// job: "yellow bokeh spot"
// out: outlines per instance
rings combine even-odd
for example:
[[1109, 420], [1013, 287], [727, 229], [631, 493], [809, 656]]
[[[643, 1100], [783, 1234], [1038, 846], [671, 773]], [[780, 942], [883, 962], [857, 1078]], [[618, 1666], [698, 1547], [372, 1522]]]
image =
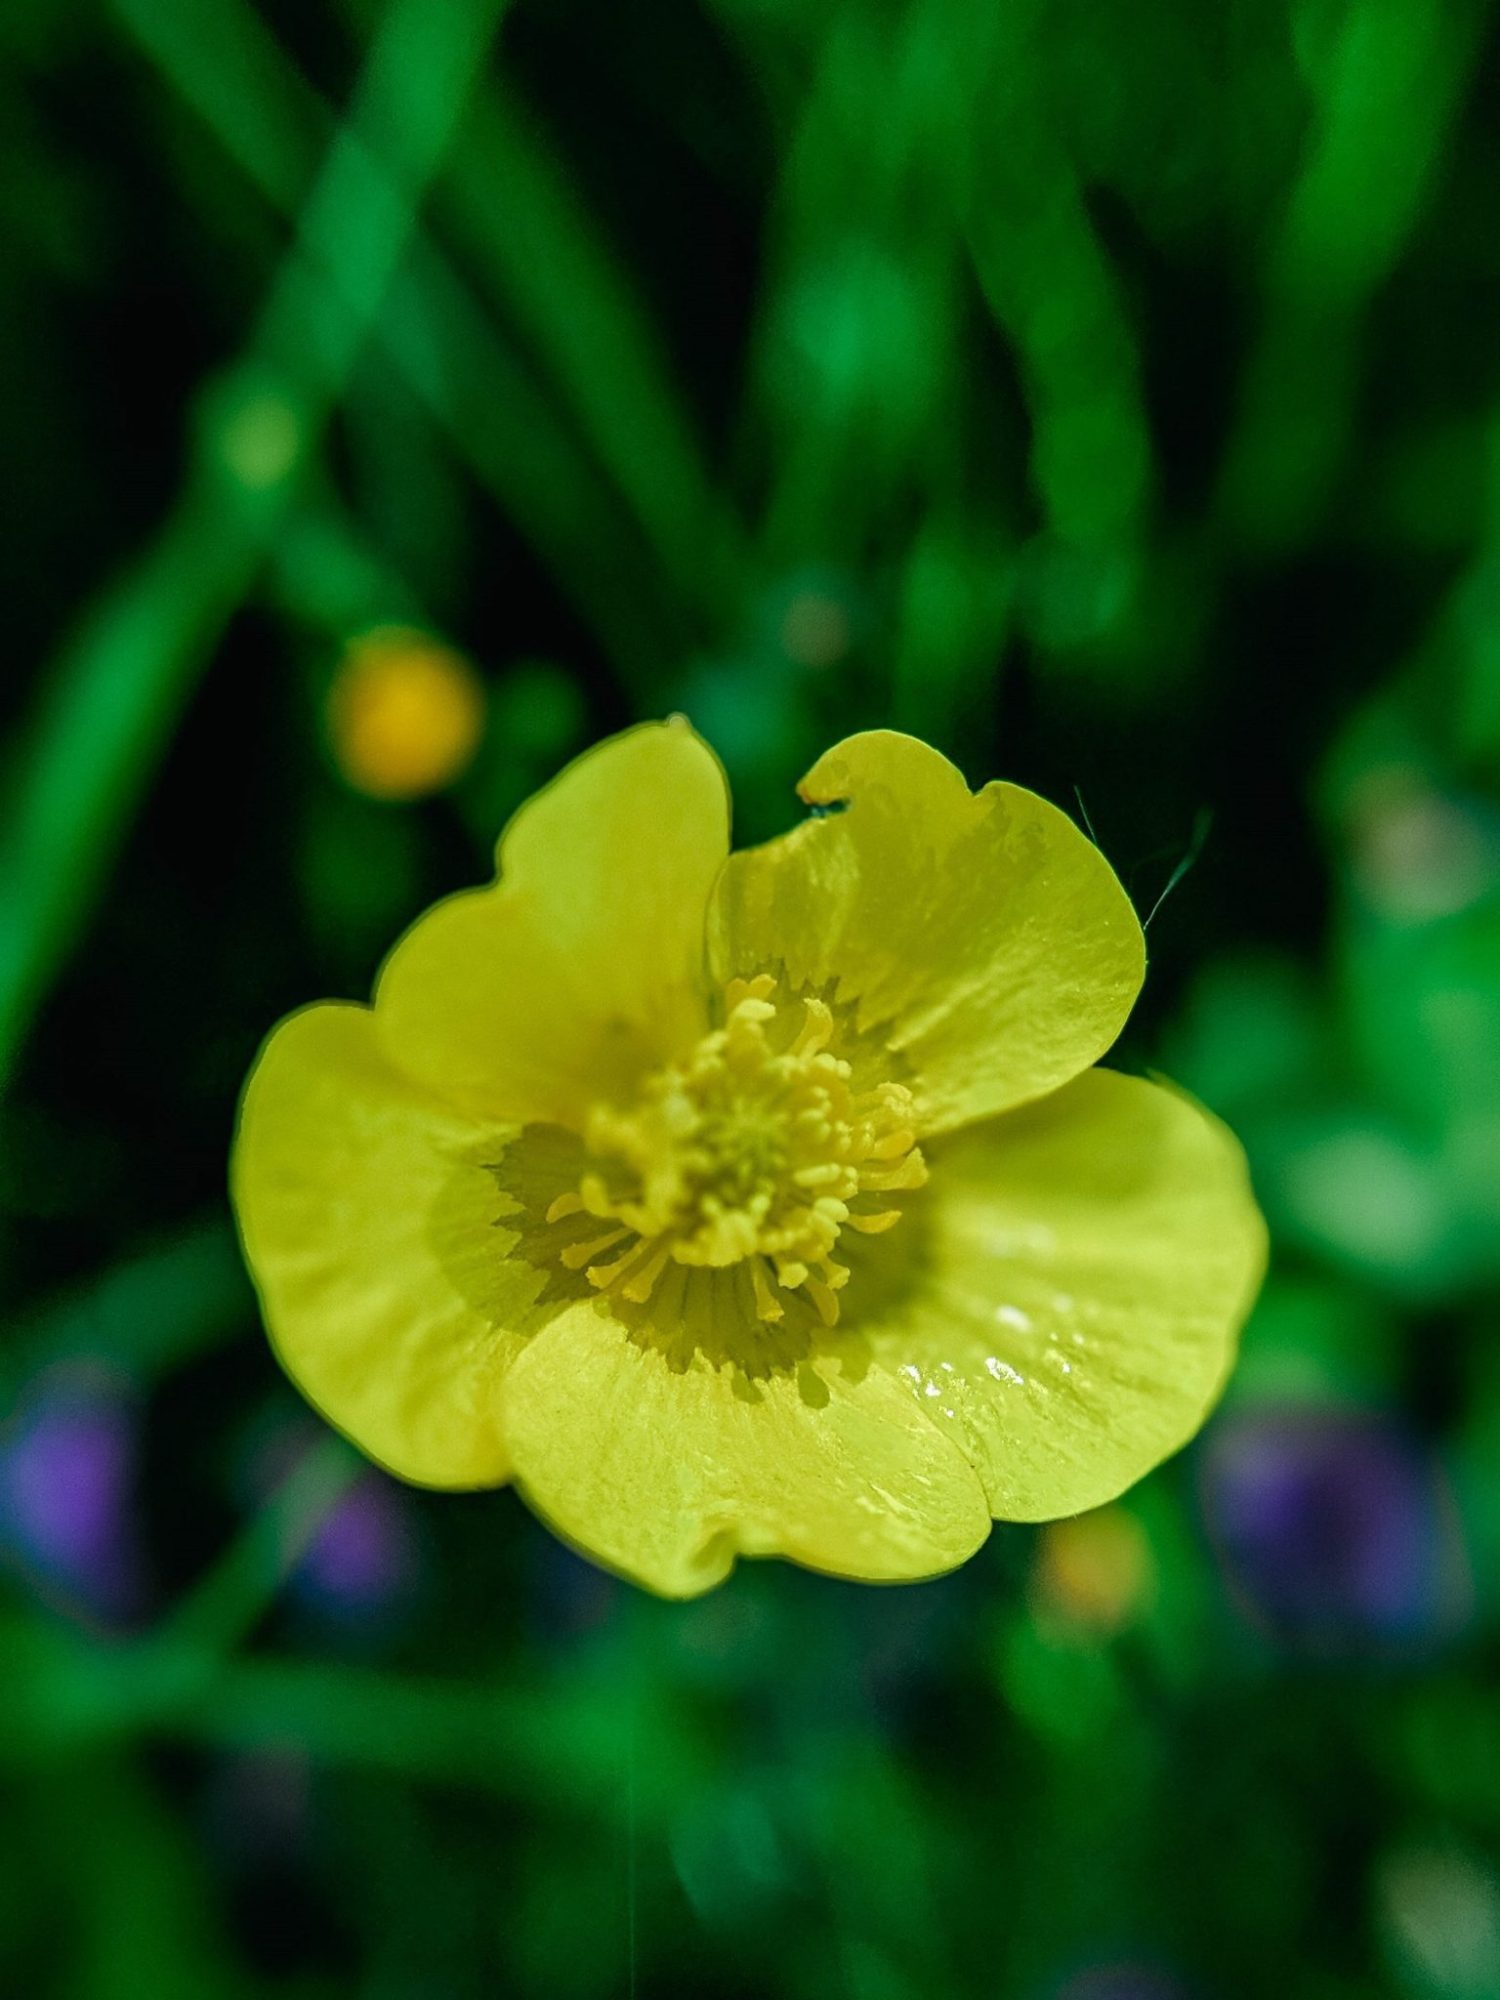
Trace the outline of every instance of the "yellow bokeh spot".
[[352, 787], [379, 800], [411, 800], [442, 789], [465, 770], [478, 747], [484, 724], [484, 691], [476, 672], [463, 656], [417, 628], [385, 627], [369, 631], [350, 642], [328, 696], [327, 715], [329, 741], [340, 772]]
[[1042, 1532], [1032, 1587], [1038, 1606], [1076, 1628], [1107, 1634], [1123, 1630], [1152, 1598], [1156, 1573], [1149, 1545], [1137, 1518], [1119, 1506], [1108, 1506], [1078, 1517], [1054, 1522]]

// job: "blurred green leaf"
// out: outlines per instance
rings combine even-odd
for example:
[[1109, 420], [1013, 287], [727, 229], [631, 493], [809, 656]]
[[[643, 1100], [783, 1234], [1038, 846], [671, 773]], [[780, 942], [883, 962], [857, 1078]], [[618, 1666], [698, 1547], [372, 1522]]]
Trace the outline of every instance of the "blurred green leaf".
[[174, 1239], [77, 1284], [13, 1321], [0, 1348], [0, 1378], [13, 1390], [26, 1378], [66, 1360], [104, 1357], [148, 1383], [221, 1343], [255, 1316], [254, 1298], [228, 1220], [215, 1213]]

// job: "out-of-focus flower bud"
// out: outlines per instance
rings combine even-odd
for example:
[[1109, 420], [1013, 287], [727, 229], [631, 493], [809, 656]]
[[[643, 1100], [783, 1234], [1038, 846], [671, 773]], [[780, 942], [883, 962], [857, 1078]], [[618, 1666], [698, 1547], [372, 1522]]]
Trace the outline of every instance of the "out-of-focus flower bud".
[[132, 1508], [136, 1440], [134, 1407], [128, 1386], [103, 1369], [69, 1368], [38, 1377], [27, 1389], [11, 1422], [0, 1433], [0, 1543], [23, 1574], [47, 1595], [59, 1598], [67, 1608], [111, 1622], [129, 1617], [142, 1595], [141, 1559]]
[[485, 695], [477, 673], [463, 656], [421, 630], [394, 626], [373, 629], [350, 642], [330, 690], [327, 705], [328, 738], [339, 770], [351, 787], [379, 800], [400, 801], [420, 798], [451, 784], [470, 764], [484, 731]]
[[1323, 1408], [1251, 1411], [1225, 1420], [1210, 1436], [1201, 1464], [1202, 1505], [1207, 1526], [1235, 1595], [1258, 1622], [1284, 1644], [1315, 1653], [1342, 1655], [1402, 1651], [1439, 1638], [1460, 1620], [1467, 1591], [1456, 1517], [1433, 1465], [1414, 1443], [1381, 1417]]
[[1040, 1535], [1032, 1590], [1039, 1609], [1071, 1625], [1105, 1635], [1122, 1630], [1150, 1600], [1155, 1582], [1151, 1550], [1138, 1520], [1123, 1508], [1109, 1505], [1078, 1517], [1051, 1523]]

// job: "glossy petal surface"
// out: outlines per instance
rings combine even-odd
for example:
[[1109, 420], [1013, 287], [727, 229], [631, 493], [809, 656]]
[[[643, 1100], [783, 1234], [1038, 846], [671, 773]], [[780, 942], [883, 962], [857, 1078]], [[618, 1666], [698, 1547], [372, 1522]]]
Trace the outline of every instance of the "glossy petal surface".
[[[932, 1177], [909, 1244], [876, 1245], [849, 1289], [849, 1321], [974, 1462], [997, 1518], [1040, 1519], [1082, 1512], [1116, 1496], [1195, 1433], [1220, 1389], [1265, 1259], [1265, 1236], [1238, 1144], [1224, 1127], [1175, 1091], [1138, 1079], [1094, 1069], [1051, 1097], [932, 1146]], [[867, 1284], [886, 1295], [866, 1309], [856, 1295]]]
[[848, 739], [822, 758], [799, 788], [809, 804], [848, 803], [767, 845], [732, 856], [715, 897], [710, 930], [716, 971], [745, 974], [783, 962], [795, 984], [835, 982], [839, 999], [857, 1002], [861, 1028], [875, 1027], [913, 1065], [923, 1133], [935, 1132], [998, 1112], [1058, 1087], [1094, 1062], [1117, 1037], [1142, 982], [1145, 947], [1139, 923], [1109, 864], [1063, 813], [1027, 790], [995, 783], [972, 795], [957, 767], [915, 738], [874, 731]]
[[328, 1003], [295, 1014], [272, 1033], [247, 1086], [233, 1158], [232, 1181], [241, 1234], [272, 1337], [286, 1370], [324, 1415], [377, 1461], [410, 1481], [449, 1488], [496, 1484], [508, 1477], [509, 1465], [496, 1420], [496, 1385], [518, 1341], [502, 1329], [520, 1319], [539, 1285], [528, 1266], [503, 1262], [507, 1236], [495, 1226], [506, 1205], [482, 1160], [499, 1150], [493, 1138], [399, 1075], [382, 1056], [369, 1009]]
[[382, 1041], [398, 1065], [476, 1114], [509, 1121], [577, 1122], [597, 1098], [623, 1090], [643, 1069], [682, 1051], [705, 1026], [703, 931], [708, 894], [728, 849], [729, 807], [723, 772], [711, 752], [684, 723], [672, 722], [628, 730], [583, 756], [517, 814], [498, 846], [496, 884], [448, 898], [419, 921], [392, 953], [377, 984], [376, 1009]]
[[586, 1552], [667, 1596], [694, 1595], [723, 1579], [737, 1554], [781, 1554], [817, 1569], [874, 1581], [917, 1578], [948, 1570], [970, 1555], [990, 1531], [983, 1490], [960, 1449], [932, 1425], [901, 1384], [873, 1369], [856, 1376], [828, 1357], [754, 1379], [727, 1363], [712, 1365], [700, 1354], [685, 1361], [630, 1335], [602, 1310], [587, 1305], [557, 1319], [524, 1353], [505, 1383], [505, 1425], [520, 1484], [545, 1519]]

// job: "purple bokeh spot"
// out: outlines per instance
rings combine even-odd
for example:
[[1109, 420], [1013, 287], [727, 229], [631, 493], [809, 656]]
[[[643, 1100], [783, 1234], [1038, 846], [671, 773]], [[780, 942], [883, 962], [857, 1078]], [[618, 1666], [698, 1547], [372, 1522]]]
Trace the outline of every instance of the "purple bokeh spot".
[[[312, 1502], [321, 1515], [303, 1525], [285, 1578], [286, 1599], [309, 1619], [347, 1634], [377, 1639], [414, 1603], [421, 1581], [423, 1542], [407, 1493], [392, 1477], [366, 1467], [329, 1503]], [[246, 1513], [262, 1510], [295, 1479], [322, 1445], [323, 1433], [301, 1417], [270, 1416], [247, 1437], [236, 1473], [237, 1499]]]
[[121, 1611], [135, 1599], [139, 1583], [139, 1557], [131, 1508], [135, 1463], [135, 1427], [130, 1403], [111, 1384], [68, 1380], [35, 1383], [0, 1448], [0, 1534], [23, 1568], [82, 1597], [93, 1610]]
[[1090, 1967], [1069, 1980], [1059, 1991], [1057, 2000], [1186, 2000], [1185, 1990], [1176, 1980], [1148, 1965], [1119, 1963]]
[[350, 1616], [379, 1615], [408, 1594], [416, 1578], [416, 1550], [405, 1506], [393, 1487], [378, 1475], [364, 1474], [337, 1502], [313, 1538], [298, 1565], [294, 1580], [299, 1593], [336, 1613]]
[[1263, 1624], [1285, 1642], [1315, 1650], [1400, 1648], [1436, 1635], [1451, 1617], [1461, 1568], [1452, 1517], [1432, 1464], [1400, 1431], [1383, 1419], [1340, 1410], [1291, 1410], [1248, 1413], [1223, 1421], [1210, 1437], [1200, 1465], [1204, 1519], [1233, 1588]]

